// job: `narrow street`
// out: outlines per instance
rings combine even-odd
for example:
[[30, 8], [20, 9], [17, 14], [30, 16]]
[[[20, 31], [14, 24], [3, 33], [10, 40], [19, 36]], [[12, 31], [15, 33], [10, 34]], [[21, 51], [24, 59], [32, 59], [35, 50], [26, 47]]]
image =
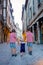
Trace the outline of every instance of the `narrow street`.
[[[0, 0], [0, 65], [43, 65], [43, 0]], [[20, 51], [23, 52], [25, 52], [22, 57]], [[21, 51], [20, 48], [19, 41], [21, 44]], [[32, 42], [34, 42], [33, 47], [32, 49]], [[28, 49], [30, 52], [29, 51], [30, 55], [28, 53]], [[23, 43], [28, 42], [25, 44]], [[12, 44], [7, 44], [10, 43]], [[11, 52], [12, 49], [12, 54]], [[16, 55], [17, 52], [17, 57]], [[15, 44], [16, 42], [16, 46]]]
[[13, 56], [12, 58], [11, 54], [10, 45], [8, 44], [3, 43], [5, 44], [0, 44], [0, 65], [43, 65], [43, 45], [39, 45], [33, 44], [33, 55], [31, 56], [29, 55], [27, 49], [27, 44], [26, 47], [26, 51], [24, 55], [21, 57], [20, 55], [20, 51], [19, 53], [20, 49], [20, 45], [19, 47], [16, 43], [17, 47], [16, 45], [17, 49], [17, 54], [19, 54], [15, 57]]

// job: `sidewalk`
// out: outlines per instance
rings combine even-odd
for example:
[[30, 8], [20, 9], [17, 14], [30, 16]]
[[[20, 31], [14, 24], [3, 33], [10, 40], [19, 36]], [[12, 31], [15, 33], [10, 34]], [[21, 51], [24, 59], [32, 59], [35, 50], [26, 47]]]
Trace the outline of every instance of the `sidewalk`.
[[11, 55], [11, 53], [9, 45], [8, 46], [5, 42], [5, 44], [0, 44], [0, 65], [6, 65], [7, 64], [9, 59], [10, 59]]
[[[27, 49], [27, 44], [26, 47], [26, 51], [25, 56], [24, 54], [21, 58], [20, 53], [16, 56], [18, 57], [11, 57], [11, 52], [9, 43], [8, 45], [6, 44], [0, 44], [0, 65], [43, 65], [42, 62], [43, 64], [43, 45], [39, 45], [33, 44], [33, 55], [31, 56], [29, 55]], [[17, 44], [17, 54], [20, 50], [20, 48]]]

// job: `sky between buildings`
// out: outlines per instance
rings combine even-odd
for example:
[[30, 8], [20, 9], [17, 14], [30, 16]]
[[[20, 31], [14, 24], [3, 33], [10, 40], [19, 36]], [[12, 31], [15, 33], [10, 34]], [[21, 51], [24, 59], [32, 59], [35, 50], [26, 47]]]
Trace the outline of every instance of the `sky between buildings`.
[[25, 0], [11, 0], [13, 10], [14, 10], [13, 14], [15, 23], [18, 23], [20, 28], [21, 30], [22, 28], [22, 23], [21, 19], [22, 13], [22, 4], [26, 3], [25, 2]]

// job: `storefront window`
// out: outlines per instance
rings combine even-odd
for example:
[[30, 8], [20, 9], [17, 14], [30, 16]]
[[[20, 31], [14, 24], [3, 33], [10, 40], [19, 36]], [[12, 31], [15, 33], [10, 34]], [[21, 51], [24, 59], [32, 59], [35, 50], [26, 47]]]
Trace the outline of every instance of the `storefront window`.
[[43, 23], [41, 27], [41, 29], [42, 39], [43, 41]]
[[34, 28], [35, 40], [36, 42], [38, 39], [38, 35], [37, 24], [34, 24]]
[[41, 32], [43, 35], [43, 24], [41, 27]]

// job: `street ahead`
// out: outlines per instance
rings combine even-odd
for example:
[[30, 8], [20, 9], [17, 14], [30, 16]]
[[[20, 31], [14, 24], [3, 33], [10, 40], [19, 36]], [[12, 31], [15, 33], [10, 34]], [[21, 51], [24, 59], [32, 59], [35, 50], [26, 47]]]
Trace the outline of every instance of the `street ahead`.
[[39, 45], [33, 44], [33, 55], [31, 56], [29, 55], [27, 49], [27, 44], [26, 47], [26, 51], [25, 53], [21, 58], [20, 54], [19, 50], [20, 52], [20, 46], [17, 45], [17, 55], [18, 53], [17, 57], [12, 57], [11, 54], [10, 44], [7, 44], [3, 43], [5, 44], [0, 44], [0, 65], [43, 65], [43, 45]]

